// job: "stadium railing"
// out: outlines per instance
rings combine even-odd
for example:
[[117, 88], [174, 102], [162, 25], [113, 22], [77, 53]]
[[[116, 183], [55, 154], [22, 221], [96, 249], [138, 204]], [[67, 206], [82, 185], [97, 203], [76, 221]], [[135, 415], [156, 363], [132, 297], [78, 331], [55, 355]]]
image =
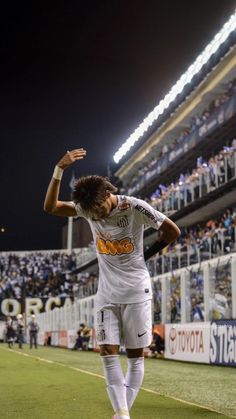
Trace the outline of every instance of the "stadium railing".
[[166, 193], [150, 202], [153, 207], [158, 207], [158, 210], [169, 216], [185, 207], [198, 199], [200, 199], [204, 196], [226, 184], [230, 181], [236, 178], [236, 150], [230, 154], [225, 154], [224, 159], [216, 168], [217, 172], [213, 179], [208, 167], [202, 167], [201, 173], [196, 176], [194, 180], [187, 181], [187, 183], [181, 182], [171, 188], [167, 189]]
[[[174, 270], [183, 268], [192, 265], [196, 263], [200, 264], [200, 263], [226, 254], [230, 255], [231, 253], [236, 252], [236, 243], [231, 241], [231, 247], [229, 252], [225, 252], [225, 241], [226, 237], [222, 231], [220, 234], [221, 239], [219, 240], [220, 244], [217, 251], [213, 253], [212, 250], [212, 238], [210, 237], [204, 239], [204, 246], [196, 242], [192, 244], [177, 244], [174, 249], [167, 252], [161, 255], [157, 254], [151, 259], [147, 262], [148, 268], [151, 275], [152, 276], [160, 275]], [[235, 228], [235, 238], [236, 236], [236, 226]]]

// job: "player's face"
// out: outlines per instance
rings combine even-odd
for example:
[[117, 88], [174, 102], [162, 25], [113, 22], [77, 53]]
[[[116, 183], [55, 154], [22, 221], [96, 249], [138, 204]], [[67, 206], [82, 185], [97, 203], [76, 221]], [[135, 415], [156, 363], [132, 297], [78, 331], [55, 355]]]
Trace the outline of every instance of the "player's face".
[[96, 219], [103, 219], [109, 216], [110, 213], [112, 209], [112, 200], [110, 194], [106, 197], [106, 199], [95, 209], [97, 210], [93, 210], [93, 217]]

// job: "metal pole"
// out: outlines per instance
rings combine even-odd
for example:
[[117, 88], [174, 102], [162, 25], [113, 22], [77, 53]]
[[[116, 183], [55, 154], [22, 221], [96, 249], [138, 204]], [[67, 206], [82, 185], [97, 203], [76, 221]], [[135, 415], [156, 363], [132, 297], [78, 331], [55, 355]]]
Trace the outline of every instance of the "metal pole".
[[190, 320], [188, 318], [187, 320], [186, 311], [186, 296], [187, 298], [186, 292], [187, 274], [186, 270], [182, 270], [180, 275], [181, 293], [181, 323], [187, 323], [185, 322]]
[[67, 250], [70, 255], [72, 252], [72, 244], [73, 228], [73, 217], [69, 217], [68, 219], [68, 223], [67, 238]]
[[209, 275], [210, 273], [209, 264], [206, 264], [203, 269], [204, 287], [204, 308], [205, 316], [204, 320], [207, 321], [211, 320], [210, 317], [210, 280]]
[[236, 258], [233, 258], [231, 261], [231, 278], [232, 296], [232, 318], [235, 319], [236, 319], [236, 280], [235, 282], [236, 274]]

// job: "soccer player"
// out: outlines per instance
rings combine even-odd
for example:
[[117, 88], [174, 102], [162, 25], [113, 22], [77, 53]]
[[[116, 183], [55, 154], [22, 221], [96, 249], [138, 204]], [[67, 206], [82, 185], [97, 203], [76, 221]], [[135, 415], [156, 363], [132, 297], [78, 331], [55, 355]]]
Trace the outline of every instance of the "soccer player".
[[[61, 178], [65, 169], [86, 156], [86, 150], [80, 148], [66, 153], [59, 161], [55, 167], [53, 176], [48, 187], [43, 209], [50, 214], [61, 216], [79, 216], [87, 219], [91, 228], [96, 246], [99, 268], [99, 283], [96, 298], [96, 312], [97, 316], [96, 329], [97, 341], [100, 347], [100, 353], [103, 364], [108, 394], [115, 413], [113, 419], [130, 419], [129, 412], [137, 395], [143, 380], [144, 372], [144, 348], [150, 345], [152, 338], [152, 327], [151, 304], [152, 292], [150, 276], [146, 266], [145, 260], [177, 239], [180, 233], [179, 228], [163, 214], [154, 209], [144, 201], [133, 197], [117, 195], [117, 188], [106, 178], [97, 175], [82, 177], [75, 184], [73, 196], [73, 201], [59, 201], [59, 194]], [[160, 238], [151, 249], [147, 251], [144, 260], [143, 247], [143, 237], [144, 225], [152, 227], [160, 231]], [[122, 338], [126, 348], [128, 360], [128, 370], [124, 378], [118, 355]]]

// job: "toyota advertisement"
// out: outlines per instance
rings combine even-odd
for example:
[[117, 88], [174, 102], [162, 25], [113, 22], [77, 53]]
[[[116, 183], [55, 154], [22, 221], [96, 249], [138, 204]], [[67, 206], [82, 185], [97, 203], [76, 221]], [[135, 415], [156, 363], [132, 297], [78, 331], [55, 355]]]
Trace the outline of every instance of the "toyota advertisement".
[[205, 323], [171, 324], [165, 325], [165, 357], [171, 359], [194, 362], [209, 363], [210, 334], [210, 321]]
[[236, 367], [236, 320], [218, 320], [218, 321], [199, 323], [175, 324], [169, 324], [165, 325], [165, 358], [193, 362], [207, 363]]

